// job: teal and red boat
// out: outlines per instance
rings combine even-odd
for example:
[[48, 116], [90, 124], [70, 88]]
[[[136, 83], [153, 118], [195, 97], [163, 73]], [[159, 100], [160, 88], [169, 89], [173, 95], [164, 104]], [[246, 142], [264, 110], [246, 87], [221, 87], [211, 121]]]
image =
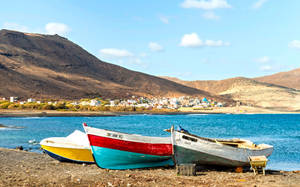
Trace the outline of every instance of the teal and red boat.
[[171, 166], [175, 165], [172, 159], [172, 145], [170, 137], [153, 137], [145, 136], [134, 134], [130, 134], [107, 130], [90, 127], [84, 122], [83, 126], [88, 137], [95, 162], [100, 168], [113, 169], [125, 169], [146, 168], [150, 167]]

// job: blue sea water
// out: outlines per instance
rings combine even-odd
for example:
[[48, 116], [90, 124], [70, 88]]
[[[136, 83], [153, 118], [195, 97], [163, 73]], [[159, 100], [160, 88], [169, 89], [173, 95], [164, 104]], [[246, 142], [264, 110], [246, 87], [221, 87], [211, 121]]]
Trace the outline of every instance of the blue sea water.
[[28, 143], [29, 140], [35, 140], [38, 142], [43, 139], [49, 137], [59, 137], [68, 135], [77, 129], [83, 131], [82, 124], [84, 121], [90, 126], [130, 133], [152, 136], [168, 136], [170, 135], [162, 130], [168, 128], [172, 125], [179, 125], [193, 133], [203, 137], [220, 138], [239, 138], [248, 139], [257, 144], [264, 143], [269, 144], [274, 146], [274, 151], [269, 160], [267, 168], [279, 170], [300, 170], [300, 114], [254, 114], [250, 115], [244, 114], [237, 115], [227, 114], [194, 115], [130, 115], [111, 117], [26, 117], [22, 118], [10, 117], [0, 118], [0, 123], [9, 126], [20, 126], [24, 129], [14, 129], [12, 128], [0, 130], [0, 147], [11, 148], [18, 146], [22, 146], [26, 149], [31, 149], [31, 151], [40, 152], [38, 143], [36, 145]]

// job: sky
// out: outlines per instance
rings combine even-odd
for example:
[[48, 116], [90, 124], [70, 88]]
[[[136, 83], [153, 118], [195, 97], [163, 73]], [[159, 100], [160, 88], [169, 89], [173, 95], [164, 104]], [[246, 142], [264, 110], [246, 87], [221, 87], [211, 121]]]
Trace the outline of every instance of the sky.
[[118, 65], [133, 70], [157, 76], [168, 76], [175, 77], [185, 80], [218, 80], [241, 76], [251, 78], [275, 73], [300, 68], [300, 0], [153, 0], [149, 1], [133, 0], [89, 0], [85, 1], [79, 0], [53, 0], [49, 1], [37, 0], [11, 0], [1, 2], [0, 13], [0, 29], [8, 29], [26, 32], [49, 34], [57, 34], [66, 37], [103, 61]]

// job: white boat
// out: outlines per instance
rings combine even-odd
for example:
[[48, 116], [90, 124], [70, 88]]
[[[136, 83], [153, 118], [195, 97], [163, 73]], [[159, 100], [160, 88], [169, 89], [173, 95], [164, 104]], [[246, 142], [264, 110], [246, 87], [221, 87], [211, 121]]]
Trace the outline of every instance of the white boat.
[[173, 148], [173, 152], [176, 165], [185, 164], [210, 165], [231, 167], [246, 166], [250, 166], [249, 156], [265, 156], [267, 157], [271, 155], [273, 151], [273, 146], [265, 144], [261, 144], [257, 145], [250, 141], [241, 139], [215, 139], [200, 137], [189, 133], [185, 131], [176, 131], [172, 126], [171, 131], [171, 137]]
[[101, 168], [112, 169], [117, 169], [121, 170], [125, 169], [146, 168], [151, 167], [170, 166], [174, 165], [172, 158], [172, 146], [170, 137], [156, 137], [144, 136], [136, 134], [130, 134], [90, 127], [84, 122], [83, 126], [88, 137], [95, 161], [97, 165]]
[[88, 139], [86, 134], [80, 131], [76, 130], [73, 133], [66, 137], [54, 137], [43, 139], [40, 143], [41, 146], [44, 151], [50, 156], [60, 161], [67, 162], [88, 163], [94, 163], [94, 161], [90, 147]]

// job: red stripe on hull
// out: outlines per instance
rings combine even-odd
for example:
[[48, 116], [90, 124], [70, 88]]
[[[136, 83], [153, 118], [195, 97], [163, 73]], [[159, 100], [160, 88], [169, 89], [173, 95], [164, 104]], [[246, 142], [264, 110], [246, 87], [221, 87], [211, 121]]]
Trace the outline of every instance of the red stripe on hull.
[[88, 134], [88, 136], [91, 146], [95, 146], [113, 149], [131, 152], [161, 156], [168, 156], [172, 155], [172, 144], [157, 144], [149, 143], [135, 142], [122, 140], [104, 137]]

